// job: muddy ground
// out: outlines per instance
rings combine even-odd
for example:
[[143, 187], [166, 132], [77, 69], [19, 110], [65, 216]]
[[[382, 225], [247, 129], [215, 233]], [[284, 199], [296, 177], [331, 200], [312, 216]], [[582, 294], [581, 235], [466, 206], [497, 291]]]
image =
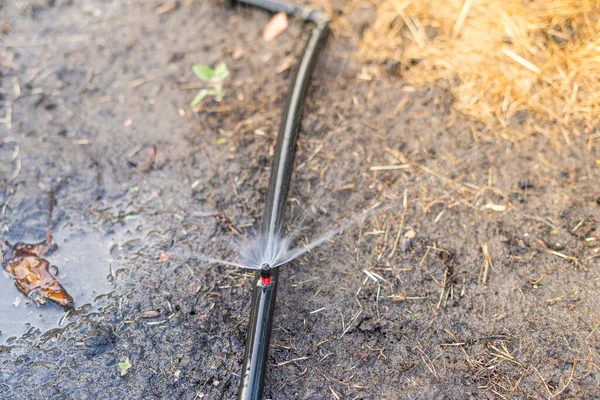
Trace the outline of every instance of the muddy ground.
[[[67, 316], [53, 304], [37, 307], [25, 298], [17, 306], [29, 325], [14, 319], [14, 310], [0, 316], [0, 399], [137, 398], [234, 399], [238, 386], [253, 276], [238, 270], [189, 261], [188, 255], [198, 252], [229, 257], [228, 241], [249, 236], [260, 223], [277, 126], [291, 75], [290, 66], [306, 30], [298, 21], [272, 43], [263, 42], [261, 31], [269, 16], [257, 11], [228, 10], [219, 2], [186, 0], [171, 9], [160, 1], [22, 0], [0, 2], [1, 51], [0, 164], [2, 240], [43, 240], [46, 230], [61, 238], [55, 261], [79, 307]], [[539, 135], [518, 143], [498, 138], [451, 111], [452, 98], [440, 88], [412, 88], [397, 75], [402, 66], [374, 69], [354, 56], [361, 30], [373, 15], [365, 8], [346, 16], [351, 26], [331, 37], [316, 73], [299, 143], [298, 166], [290, 200], [290, 226], [305, 242], [379, 202], [392, 207], [282, 269], [266, 390], [270, 399], [600, 399], [600, 256], [600, 186], [600, 145], [596, 129], [583, 127], [568, 143]], [[194, 63], [213, 64], [226, 61], [231, 73], [222, 104], [208, 99], [195, 114], [188, 106], [200, 84], [190, 70]], [[1, 310], [9, 310], [20, 295], [12, 285], [3, 285]], [[123, 377], [117, 364], [128, 358], [132, 366]], [[158, 156], [150, 166], [151, 146], [156, 146]], [[341, 14], [342, 3], [327, 10]], [[392, 164], [394, 169], [372, 170]]]

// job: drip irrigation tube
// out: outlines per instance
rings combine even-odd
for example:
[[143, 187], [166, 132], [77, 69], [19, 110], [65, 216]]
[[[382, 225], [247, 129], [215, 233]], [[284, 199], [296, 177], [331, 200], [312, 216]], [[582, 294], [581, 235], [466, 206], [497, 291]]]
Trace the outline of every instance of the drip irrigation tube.
[[[302, 110], [306, 94], [319, 53], [325, 42], [329, 31], [329, 20], [326, 14], [305, 8], [272, 0], [230, 0], [229, 5], [239, 4], [257, 7], [273, 13], [283, 12], [314, 24], [294, 76], [284, 110], [276, 146], [263, 221], [262, 234], [267, 238], [267, 245], [282, 234], [284, 223], [287, 197], [293, 170], [297, 139], [301, 124]], [[263, 398], [264, 380], [270, 340], [278, 281], [278, 269], [265, 266], [255, 276], [250, 317], [239, 394], [239, 400], [259, 400]]]

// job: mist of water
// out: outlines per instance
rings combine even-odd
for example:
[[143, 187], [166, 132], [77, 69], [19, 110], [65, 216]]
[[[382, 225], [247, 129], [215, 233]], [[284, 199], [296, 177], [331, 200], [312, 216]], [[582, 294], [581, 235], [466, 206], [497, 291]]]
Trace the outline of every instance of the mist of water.
[[392, 205], [381, 207], [377, 204], [368, 210], [348, 220], [337, 227], [327, 232], [313, 240], [304, 246], [294, 247], [292, 245], [297, 235], [297, 231], [284, 236], [280, 235], [272, 237], [261, 235], [250, 238], [240, 244], [237, 248], [240, 261], [237, 262], [200, 255], [191, 258], [201, 261], [254, 270], [260, 270], [265, 263], [271, 268], [275, 268], [289, 263], [319, 246], [322, 245], [349, 228], [363, 222], [376, 213], [389, 209]]

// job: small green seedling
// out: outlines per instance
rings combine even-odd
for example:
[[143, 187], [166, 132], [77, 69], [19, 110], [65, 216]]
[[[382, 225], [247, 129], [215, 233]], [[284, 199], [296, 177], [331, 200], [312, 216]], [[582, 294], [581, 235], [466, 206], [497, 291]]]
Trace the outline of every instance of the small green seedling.
[[128, 372], [128, 371], [132, 366], [132, 365], [128, 356], [124, 362], [119, 362], [118, 365], [120, 371], [120, 375], [123, 376], [125, 376]]
[[201, 89], [195, 96], [190, 105], [194, 107], [200, 103], [206, 96], [214, 96], [215, 100], [219, 102], [221, 101], [225, 93], [223, 86], [223, 82], [229, 75], [229, 71], [225, 63], [220, 63], [213, 69], [207, 66], [197, 64], [193, 66], [193, 71], [197, 77], [201, 80], [212, 84], [212, 89]]

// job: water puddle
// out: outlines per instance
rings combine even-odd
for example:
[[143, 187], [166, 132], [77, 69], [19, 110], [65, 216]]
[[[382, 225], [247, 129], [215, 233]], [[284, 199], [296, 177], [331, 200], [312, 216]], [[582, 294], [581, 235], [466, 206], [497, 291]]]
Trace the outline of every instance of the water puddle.
[[[76, 309], [87, 304], [92, 304], [90, 312], [98, 308], [95, 299], [100, 295], [109, 293], [114, 289], [109, 279], [110, 271], [110, 260], [109, 251], [115, 238], [108, 238], [97, 232], [87, 232], [83, 233], [72, 228], [67, 228], [53, 234], [58, 249], [53, 253], [45, 257], [53, 265], [58, 267], [57, 279], [74, 299]], [[37, 306], [35, 302], [25, 296], [16, 288], [13, 279], [0, 267], [0, 343], [5, 343], [10, 337], [19, 337], [34, 328], [38, 329], [42, 332], [59, 327], [60, 320], [65, 316], [65, 311], [59, 306], [50, 302], [44, 305]]]

